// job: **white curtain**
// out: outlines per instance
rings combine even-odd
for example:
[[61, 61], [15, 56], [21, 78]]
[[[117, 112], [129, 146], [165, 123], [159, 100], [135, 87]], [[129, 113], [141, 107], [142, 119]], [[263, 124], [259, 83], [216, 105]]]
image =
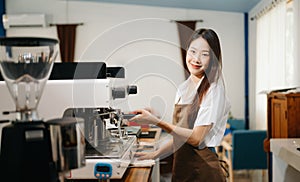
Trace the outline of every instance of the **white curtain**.
[[264, 91], [266, 91], [289, 88], [295, 86], [293, 80], [295, 76], [294, 65], [295, 61], [294, 54], [294, 40], [292, 35], [294, 31], [292, 14], [287, 12], [287, 1], [281, 0], [269, 11], [257, 19], [257, 41], [256, 70], [256, 121], [262, 121], [255, 127], [262, 128], [267, 122], [267, 98]]

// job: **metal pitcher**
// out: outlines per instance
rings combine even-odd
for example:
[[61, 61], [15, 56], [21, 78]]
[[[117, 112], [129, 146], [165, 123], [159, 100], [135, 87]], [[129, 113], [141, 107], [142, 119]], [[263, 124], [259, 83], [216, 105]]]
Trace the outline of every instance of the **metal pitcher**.
[[51, 139], [52, 151], [53, 160], [56, 166], [58, 172], [63, 172], [78, 168], [85, 166], [85, 149], [84, 126], [84, 122], [83, 118], [69, 117], [64, 117], [62, 118], [49, 120], [47, 122], [49, 126]]

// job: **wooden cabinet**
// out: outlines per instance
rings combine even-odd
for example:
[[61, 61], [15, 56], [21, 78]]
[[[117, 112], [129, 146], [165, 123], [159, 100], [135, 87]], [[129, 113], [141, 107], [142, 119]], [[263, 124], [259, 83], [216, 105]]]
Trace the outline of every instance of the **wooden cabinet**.
[[269, 138], [293, 138], [300, 137], [300, 93], [289, 93], [273, 92], [269, 94], [268, 95], [268, 130]]
[[270, 138], [300, 138], [300, 93], [273, 92], [272, 92], [267, 95], [268, 102], [267, 109], [267, 137], [264, 142], [264, 148], [267, 153], [268, 151], [268, 159], [269, 179], [272, 177], [271, 172], [271, 166], [272, 166], [270, 158], [271, 157], [270, 150]]
[[269, 140], [272, 138], [296, 138], [300, 137], [300, 93], [292, 93], [276, 92], [272, 92], [267, 95], [268, 103], [268, 112], [267, 125], [268, 133], [267, 137], [265, 141], [265, 150], [270, 153], [270, 149]]
[[270, 115], [271, 113], [270, 119], [272, 128], [269, 129], [273, 130], [271, 132], [271, 138], [287, 138], [288, 136], [288, 131], [287, 108], [287, 98], [285, 97], [279, 98], [275, 96], [274, 98], [270, 98], [270, 110], [271, 108]]

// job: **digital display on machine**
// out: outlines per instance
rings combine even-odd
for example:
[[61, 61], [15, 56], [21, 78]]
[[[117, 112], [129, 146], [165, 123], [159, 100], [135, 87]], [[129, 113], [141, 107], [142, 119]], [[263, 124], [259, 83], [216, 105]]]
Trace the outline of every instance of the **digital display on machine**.
[[96, 166], [96, 171], [101, 172], [109, 172], [110, 171], [110, 167], [106, 166]]

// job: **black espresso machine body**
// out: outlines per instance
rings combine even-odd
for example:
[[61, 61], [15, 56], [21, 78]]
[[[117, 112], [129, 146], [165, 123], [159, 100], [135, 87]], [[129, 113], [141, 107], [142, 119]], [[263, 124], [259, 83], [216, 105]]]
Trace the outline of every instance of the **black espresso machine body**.
[[84, 135], [84, 123], [82, 118], [68, 117], [63, 117], [45, 121], [13, 122], [3, 128], [2, 133], [0, 161], [0, 170], [1, 178], [6, 179], [12, 182], [28, 181], [29, 182], [63, 182], [65, 177], [65, 173], [71, 170], [85, 166], [85, 161], [84, 152], [85, 148]]
[[49, 129], [43, 121], [36, 121], [34, 122], [18, 122], [10, 124], [4, 127], [2, 131], [1, 151], [0, 160], [0, 171], [2, 179], [8, 179], [8, 181], [17, 182], [17, 181], [52, 182], [58, 182], [58, 174], [56, 170], [55, 165], [52, 159], [51, 145]]

